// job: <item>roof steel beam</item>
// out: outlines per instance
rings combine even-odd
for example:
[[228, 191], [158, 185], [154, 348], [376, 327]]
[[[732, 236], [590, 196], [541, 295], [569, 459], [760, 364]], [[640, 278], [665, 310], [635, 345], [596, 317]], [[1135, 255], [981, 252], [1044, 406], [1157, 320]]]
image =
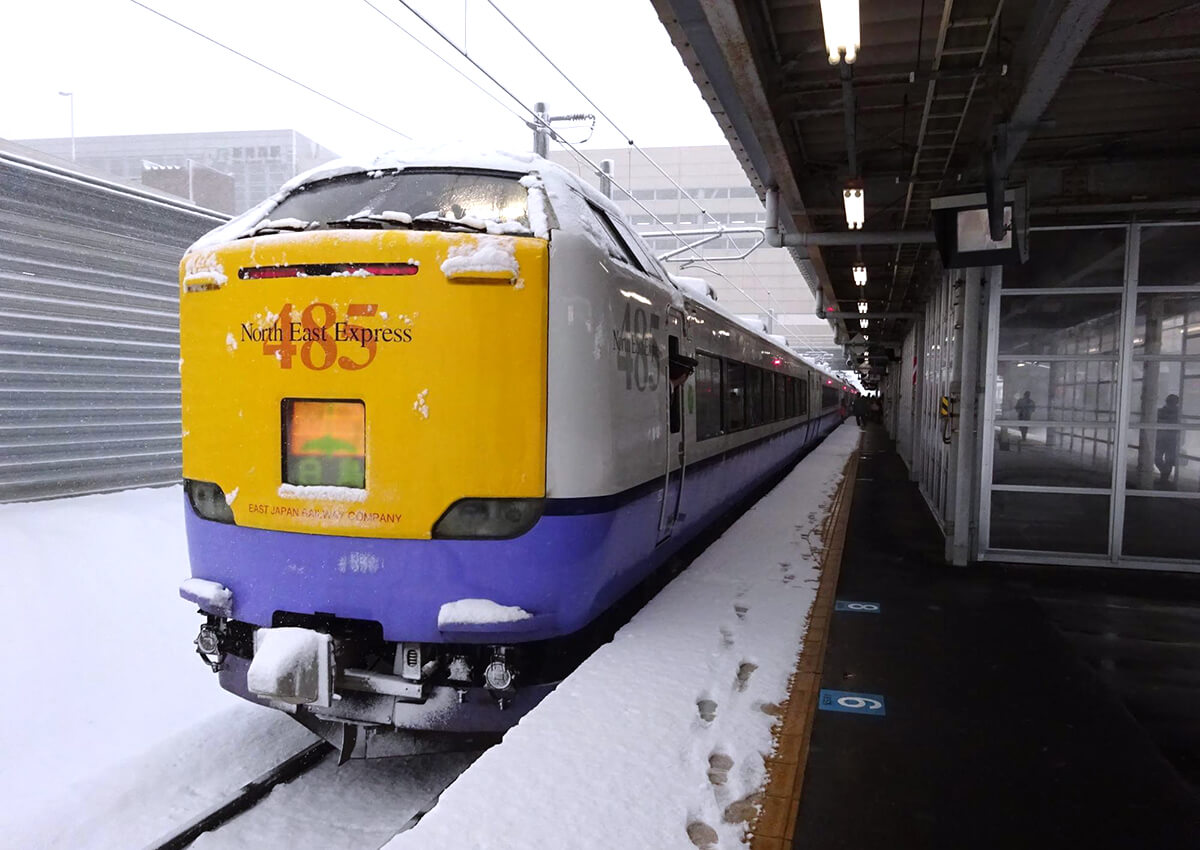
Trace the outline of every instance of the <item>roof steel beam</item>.
[[1021, 149], [1033, 131], [1106, 9], [1110, 0], [1058, 0], [1038, 5], [1014, 56], [1014, 64], [1026, 68], [1022, 88], [1008, 121], [1002, 150], [996, 151], [998, 171], [1006, 174], [1019, 155]]

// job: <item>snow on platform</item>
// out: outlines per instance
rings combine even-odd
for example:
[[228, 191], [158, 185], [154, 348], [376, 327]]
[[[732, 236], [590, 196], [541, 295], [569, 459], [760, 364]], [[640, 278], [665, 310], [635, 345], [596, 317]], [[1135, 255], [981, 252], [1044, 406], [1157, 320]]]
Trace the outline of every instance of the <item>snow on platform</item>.
[[[761, 785], [772, 720], [760, 707], [782, 701], [817, 586], [818, 528], [858, 435], [857, 429], [842, 427], [627, 626], [454, 784], [417, 828], [390, 841], [394, 848], [650, 847], [691, 849], [687, 825], [707, 823], [720, 834], [720, 847], [736, 846], [743, 827], [722, 823], [723, 808]], [[11, 688], [0, 712], [0, 847], [97, 850], [143, 846], [314, 739], [284, 714], [245, 703], [222, 691], [190, 646], [202, 618], [177, 593], [188, 574], [181, 489], [176, 487], [0, 506], [0, 545], [8, 556], [5, 617], [0, 617], [0, 663]], [[355, 837], [374, 847], [467, 764], [472, 755], [451, 755], [390, 767], [352, 763], [282, 795], [277, 790], [240, 829], [204, 839], [204, 847], [355, 847]], [[716, 788], [707, 777], [714, 752], [730, 757], [726, 784]], [[340, 831], [321, 832], [300, 809], [310, 808]], [[295, 793], [323, 796], [296, 804]]]
[[607, 850], [614, 847], [695, 850], [687, 833], [717, 835], [719, 848], [737, 847], [745, 838], [745, 824], [724, 822], [725, 808], [750, 796], [766, 782], [765, 758], [772, 750], [772, 717], [762, 708], [782, 702], [804, 637], [806, 619], [817, 592], [821, 544], [816, 534], [832, 502], [846, 462], [858, 443], [859, 429], [842, 426], [629, 623], [467, 771], [443, 794], [438, 806], [413, 829], [392, 839], [386, 850], [438, 847], [444, 850], [524, 850], [535, 847]]

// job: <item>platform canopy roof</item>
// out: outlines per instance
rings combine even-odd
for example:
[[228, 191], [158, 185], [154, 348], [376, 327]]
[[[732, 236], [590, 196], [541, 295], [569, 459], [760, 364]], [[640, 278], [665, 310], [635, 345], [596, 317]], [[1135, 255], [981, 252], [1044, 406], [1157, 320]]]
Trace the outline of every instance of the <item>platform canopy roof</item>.
[[[1173, 218], [1200, 212], [1200, 3], [1190, 0], [857, 0], [861, 22], [859, 52], [853, 64], [831, 64], [826, 50], [821, 0], [651, 0], [759, 194], [778, 188], [781, 229], [814, 243], [792, 249], [799, 263], [811, 262], [825, 307], [843, 342], [859, 332], [859, 300], [869, 304], [871, 344], [899, 344], [942, 270], [938, 249], [930, 242], [932, 198], [998, 186], [1027, 186], [1031, 226]], [[856, 182], [865, 192], [865, 217], [861, 244], [830, 244], [849, 235], [842, 191]], [[868, 268], [867, 286], [855, 286], [851, 268], [860, 262]]]

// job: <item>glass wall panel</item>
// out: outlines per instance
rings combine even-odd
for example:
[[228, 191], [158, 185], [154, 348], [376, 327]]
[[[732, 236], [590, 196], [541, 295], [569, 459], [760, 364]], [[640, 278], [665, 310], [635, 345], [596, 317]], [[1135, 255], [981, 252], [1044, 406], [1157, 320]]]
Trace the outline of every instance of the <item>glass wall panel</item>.
[[1131, 423], [1200, 425], [1200, 360], [1134, 360], [1131, 402]]
[[993, 483], [1000, 485], [1030, 485], [1072, 487], [1107, 488], [1111, 487], [1114, 431], [1110, 429], [999, 426], [994, 428]]
[[1200, 500], [1157, 497], [1149, 495], [1128, 495], [1125, 501], [1125, 521], [1122, 548], [1122, 555], [1150, 558], [1163, 558], [1195, 560], [1200, 556]]
[[996, 381], [993, 387], [996, 419], [1001, 420], [1023, 420], [1115, 422], [1117, 405], [1116, 381], [1117, 367], [1115, 361], [1067, 361], [1007, 360], [997, 363]]
[[1200, 286], [1200, 254], [1196, 249], [1200, 235], [1200, 225], [1144, 227], [1141, 231], [1138, 287], [1161, 286]]
[[[1152, 427], [1134, 429], [1129, 432], [1129, 445], [1126, 452], [1127, 476], [1126, 486], [1128, 490], [1200, 492], [1200, 429], [1171, 429]], [[1200, 549], [1196, 555], [1200, 559]]]
[[1040, 493], [993, 491], [991, 499], [991, 524], [990, 547], [1007, 549], [1064, 552], [1105, 555], [1108, 550], [1109, 518], [1109, 499], [1108, 495]]
[[1125, 254], [1126, 227], [1110, 229], [1063, 231], [1033, 231], [1029, 236], [1031, 262], [1005, 267], [1003, 285], [1005, 289], [1123, 286]]
[[1093, 295], [1005, 295], [1000, 302], [999, 355], [1101, 355], [1117, 353], [1121, 326], [1121, 294], [1114, 293]]
[[1159, 355], [1200, 356], [1200, 292], [1192, 293], [1169, 293], [1143, 294], [1138, 296], [1133, 345], [1134, 355]]

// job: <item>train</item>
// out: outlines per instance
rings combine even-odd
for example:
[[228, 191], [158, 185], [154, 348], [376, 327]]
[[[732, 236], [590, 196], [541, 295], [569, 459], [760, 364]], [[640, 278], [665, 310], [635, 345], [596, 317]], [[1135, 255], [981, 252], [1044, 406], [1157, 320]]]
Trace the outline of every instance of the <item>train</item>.
[[735, 503], [782, 470], [844, 419], [853, 387], [725, 310], [700, 281], [670, 275], [610, 198], [567, 170], [535, 155], [441, 150], [332, 163], [295, 178], [265, 202], [199, 239], [180, 263], [180, 324], [185, 520], [191, 575], [179, 589], [204, 618], [194, 647], [226, 691], [283, 710], [354, 758], [389, 754], [410, 733], [497, 734], [514, 724], [561, 680], [572, 643]]

